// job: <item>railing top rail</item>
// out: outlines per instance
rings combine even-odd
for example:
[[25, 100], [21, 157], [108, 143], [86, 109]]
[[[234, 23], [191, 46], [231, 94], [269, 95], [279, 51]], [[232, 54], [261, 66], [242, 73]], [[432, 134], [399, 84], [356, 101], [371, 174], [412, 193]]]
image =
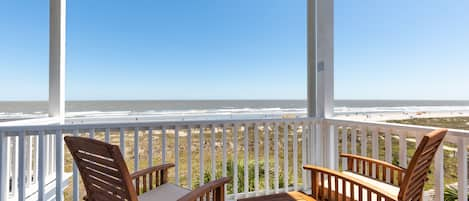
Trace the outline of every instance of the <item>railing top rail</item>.
[[[394, 123], [380, 122], [361, 121], [357, 120], [348, 120], [337, 118], [329, 118], [325, 120], [330, 124], [334, 125], [351, 126], [355, 126], [357, 125], [372, 128], [387, 128], [394, 131], [411, 132], [419, 131], [420, 132], [425, 133], [439, 128], [435, 127], [427, 126], [411, 125]], [[448, 132], [447, 136], [462, 137], [469, 138], [469, 130], [453, 129], [449, 129]]]
[[208, 120], [186, 121], [183, 120], [179, 121], [158, 121], [124, 122], [111, 122], [101, 123], [103, 122], [96, 123], [74, 124], [67, 123], [61, 124], [56, 121], [52, 121], [48, 124], [28, 124], [27, 122], [23, 124], [12, 124], [0, 125], [0, 131], [10, 132], [21, 131], [30, 131], [53, 130], [61, 129], [64, 130], [87, 129], [101, 129], [108, 128], [112, 129], [127, 128], [133, 128], [137, 127], [142, 128], [146, 127], [157, 128], [168, 128], [168, 129], [176, 127], [191, 127], [191, 128], [203, 126], [203, 127], [214, 126], [220, 127], [224, 126], [261, 124], [271, 124], [288, 122], [291, 123], [300, 123], [314, 121], [319, 121], [319, 119], [313, 118], [279, 118], [275, 119], [241, 119], [219, 120]]

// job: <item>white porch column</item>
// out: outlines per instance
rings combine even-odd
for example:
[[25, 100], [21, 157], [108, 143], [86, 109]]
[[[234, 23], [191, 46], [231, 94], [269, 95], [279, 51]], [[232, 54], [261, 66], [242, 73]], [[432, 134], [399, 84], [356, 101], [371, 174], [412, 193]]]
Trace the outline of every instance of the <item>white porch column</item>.
[[[333, 74], [334, 66], [334, 52], [333, 48], [334, 32], [333, 28], [334, 24], [334, 0], [317, 0], [317, 109], [317, 116], [320, 118], [329, 118], [333, 116], [334, 86], [334, 78]], [[335, 141], [337, 132], [330, 125], [324, 122], [317, 129], [321, 131], [323, 142], [322, 144], [323, 148], [323, 154], [318, 154], [322, 165], [331, 169], [335, 167], [337, 154], [334, 152], [338, 150], [334, 146], [338, 146]]]
[[[333, 115], [334, 86], [333, 71], [334, 66], [333, 63], [333, 38], [334, 40], [333, 29], [334, 24], [333, 17], [333, 0], [307, 0], [307, 54], [308, 84], [307, 88], [308, 100], [308, 117], [317, 117], [322, 119], [332, 117]], [[319, 165], [330, 167], [335, 167], [336, 155], [334, 152], [334, 141], [336, 132], [327, 124], [324, 121], [318, 125], [313, 127], [314, 133], [313, 139], [317, 139], [314, 145], [307, 150], [320, 150], [314, 151], [316, 160]]]
[[[334, 52], [333, 48], [334, 32], [333, 28], [334, 24], [334, 0], [317, 0], [317, 77], [317, 103], [318, 107], [317, 116], [321, 118], [329, 118], [333, 116], [334, 86], [334, 78], [333, 74], [334, 66]], [[322, 157], [322, 165], [329, 168], [335, 168], [336, 156], [337, 156], [335, 146], [339, 146], [334, 141], [336, 133], [332, 127], [327, 123], [323, 122], [318, 129], [321, 131], [323, 142], [323, 154], [318, 157]]]
[[66, 10], [66, 0], [50, 0], [50, 29], [49, 64], [49, 117], [57, 117], [62, 120], [63, 120], [65, 112], [65, 54]]

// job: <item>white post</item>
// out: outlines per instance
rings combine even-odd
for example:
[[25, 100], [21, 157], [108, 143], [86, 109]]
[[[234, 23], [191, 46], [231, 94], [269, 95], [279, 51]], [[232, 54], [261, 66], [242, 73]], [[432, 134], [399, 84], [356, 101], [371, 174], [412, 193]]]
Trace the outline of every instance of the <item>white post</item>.
[[46, 150], [45, 152], [46, 146], [46, 135], [44, 131], [41, 131], [38, 136], [39, 140], [38, 145], [38, 165], [37, 163], [38, 169], [38, 186], [40, 187], [38, 190], [38, 200], [41, 201], [47, 200], [45, 198], [45, 188], [40, 188], [44, 186], [45, 186], [45, 176], [47, 175], [46, 164]]
[[2, 163], [0, 163], [0, 200], [7, 200], [7, 198], [9, 191], [9, 182], [8, 165], [6, 164], [10, 163], [10, 161], [8, 155], [8, 151], [9, 141], [8, 137], [6, 137], [4, 132], [0, 130], [0, 161], [2, 161]]
[[316, 64], [317, 60], [316, 56], [316, 48], [317, 50], [316, 42], [317, 38], [316, 37], [316, 0], [307, 0], [307, 111], [308, 117], [315, 117], [317, 112], [317, 105], [316, 105], [317, 93]]
[[55, 164], [56, 170], [55, 168], [56, 176], [56, 195], [55, 200], [58, 201], [63, 201], [64, 199], [64, 186], [63, 181], [64, 175], [64, 142], [62, 130], [56, 130], [55, 138], [56, 154]]
[[[316, 51], [317, 89], [317, 117], [322, 118], [328, 118], [333, 116], [334, 87], [333, 64], [333, 38], [334, 40], [333, 31], [333, 27], [334, 23], [333, 18], [333, 0], [316, 0], [316, 30], [317, 32], [316, 36], [317, 44]], [[336, 134], [330, 130], [330, 126], [324, 121], [318, 125], [320, 133], [323, 137], [324, 142], [322, 144], [329, 146], [335, 146], [331, 141], [336, 138], [332, 135]], [[337, 161], [335, 157], [337, 154], [329, 152], [336, 150], [331, 147], [323, 149], [322, 156], [320, 152], [318, 158], [323, 157], [322, 165], [326, 166], [327, 165], [331, 166], [331, 163], [327, 164], [329, 162], [333, 162]]]
[[49, 66], [49, 117], [58, 117], [62, 122], [64, 117], [65, 111], [65, 53], [66, 9], [66, 0], [50, 0], [50, 29]]
[[457, 152], [458, 164], [458, 200], [466, 200], [467, 198], [468, 191], [467, 190], [467, 176], [468, 171], [467, 160], [467, 143], [465, 138], [463, 138], [458, 140], [458, 148]]

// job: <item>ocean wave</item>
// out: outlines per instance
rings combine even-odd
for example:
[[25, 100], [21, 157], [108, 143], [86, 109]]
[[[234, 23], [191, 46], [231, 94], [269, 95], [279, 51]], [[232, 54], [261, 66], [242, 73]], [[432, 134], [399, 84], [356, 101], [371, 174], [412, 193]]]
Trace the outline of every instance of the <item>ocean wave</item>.
[[[269, 108], [229, 108], [225, 107], [221, 109], [203, 109], [181, 110], [160, 110], [162, 111], [149, 110], [140, 112], [132, 111], [101, 111], [97, 110], [91, 111], [69, 112], [65, 113], [67, 118], [118, 118], [122, 117], [135, 118], [174, 119], [209, 119], [244, 118], [270, 118], [281, 117], [285, 115], [291, 115], [304, 116], [306, 113], [306, 108], [281, 108], [277, 107]], [[469, 111], [469, 106], [416, 106], [394, 107], [349, 107], [343, 106], [334, 108], [334, 113], [347, 115], [348, 114], [382, 113], [405, 112], [448, 112]], [[0, 119], [4, 120], [15, 119], [21, 119], [47, 117], [47, 113], [41, 112], [26, 113], [18, 112], [12, 113], [4, 112], [0, 112]]]

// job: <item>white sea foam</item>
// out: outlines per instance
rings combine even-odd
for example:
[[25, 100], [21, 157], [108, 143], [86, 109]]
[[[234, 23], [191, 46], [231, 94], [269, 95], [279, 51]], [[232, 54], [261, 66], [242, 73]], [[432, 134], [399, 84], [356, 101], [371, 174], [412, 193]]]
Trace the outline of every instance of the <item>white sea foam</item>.
[[[67, 112], [66, 117], [72, 119], [104, 119], [113, 118], [135, 119], [140, 120], [144, 119], [149, 120], [184, 120], [219, 119], [233, 119], [272, 118], [279, 118], [292, 115], [300, 117], [306, 115], [306, 108], [228, 108], [227, 107], [220, 109], [166, 110], [159, 111], [149, 110], [140, 112], [130, 111], [93, 111]], [[383, 115], [394, 113], [418, 113], [427, 112], [431, 113], [446, 112], [450, 113], [465, 112], [469, 112], [469, 106], [407, 106], [403, 107], [338, 107], [334, 108], [335, 114], [343, 116], [358, 115], [374, 115], [378, 114]], [[29, 114], [20, 112], [14, 113], [0, 112], [0, 119], [6, 120], [17, 119], [37, 118], [48, 116], [43, 112], [34, 112]]]

